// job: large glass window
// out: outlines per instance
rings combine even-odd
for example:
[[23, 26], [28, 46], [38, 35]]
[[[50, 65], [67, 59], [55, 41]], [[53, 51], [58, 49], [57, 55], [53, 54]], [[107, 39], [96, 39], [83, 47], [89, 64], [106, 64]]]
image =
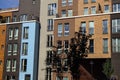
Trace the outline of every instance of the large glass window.
[[15, 72], [16, 70], [16, 62], [17, 62], [14, 58], [12, 61], [12, 72]]
[[73, 0], [68, 0], [68, 5], [72, 5], [73, 4]]
[[88, 7], [85, 7], [84, 10], [84, 15], [88, 15]]
[[91, 0], [91, 2], [96, 2], [96, 0]]
[[62, 10], [62, 17], [66, 17], [66, 10]]
[[62, 0], [62, 6], [66, 6], [66, 0]]
[[108, 33], [108, 20], [103, 20], [103, 34], [104, 34]]
[[8, 44], [8, 56], [12, 55], [12, 44]]
[[50, 31], [54, 30], [53, 29], [53, 19], [48, 19], [48, 26], [47, 30]]
[[56, 15], [56, 3], [51, 3], [53, 4], [48, 4], [48, 16]]
[[120, 4], [113, 4], [113, 12], [120, 12]]
[[84, 4], [88, 3], [88, 0], [84, 0]]
[[13, 38], [13, 29], [9, 29], [8, 32], [9, 30], [8, 34], [9, 32], [9, 40], [12, 40]]
[[105, 5], [104, 8], [104, 12], [107, 13], [109, 12], [109, 5]]
[[18, 38], [18, 28], [14, 29], [14, 39], [17, 40]]
[[62, 24], [60, 24], [62, 23], [58, 24], [58, 36], [62, 36]]
[[8, 23], [10, 22], [10, 16], [6, 17], [5, 18], [5, 22]]
[[13, 44], [13, 55], [17, 55], [18, 44]]
[[116, 53], [119, 52], [120, 52], [120, 38], [115, 38], [113, 39], [112, 40], [112, 52]]
[[89, 51], [90, 53], [94, 53], [94, 40], [92, 39], [90, 39], [89, 46], [90, 46]]
[[52, 47], [53, 45], [53, 35], [47, 35], [47, 47]]
[[68, 10], [68, 17], [73, 15], [73, 10]]
[[108, 39], [106, 38], [104, 39], [103, 40], [103, 53], [107, 53], [108, 51]]
[[68, 36], [69, 34], [69, 23], [65, 23], [64, 26], [64, 36]]
[[21, 67], [21, 71], [26, 72], [27, 70], [27, 59], [22, 59]]
[[89, 34], [94, 34], [94, 23], [95, 22], [91, 21], [89, 23]]
[[29, 34], [28, 36], [29, 32], [29, 27], [24, 27], [23, 33], [23, 37], [24, 39], [28, 39], [28, 38]]
[[120, 19], [113, 19], [112, 22], [112, 33], [120, 33]]
[[28, 53], [28, 43], [23, 43], [22, 48], [22, 55], [27, 55]]
[[81, 25], [82, 33], [83, 35], [86, 31], [86, 22], [81, 22]]
[[24, 14], [20, 16], [20, 21], [27, 21], [27, 17], [28, 18], [26, 14]]
[[91, 8], [91, 14], [96, 14], [96, 8], [97, 7], [93, 6]]
[[6, 65], [6, 72], [10, 72], [11, 60], [7, 60]]

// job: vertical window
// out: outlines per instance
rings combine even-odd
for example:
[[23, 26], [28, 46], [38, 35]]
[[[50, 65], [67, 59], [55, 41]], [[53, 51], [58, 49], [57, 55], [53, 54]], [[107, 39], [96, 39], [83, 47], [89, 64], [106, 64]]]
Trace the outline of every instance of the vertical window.
[[56, 15], [56, 3], [51, 3], [53, 4], [48, 4], [48, 16]]
[[84, 0], [84, 4], [88, 3], [88, 0]]
[[108, 20], [103, 20], [103, 34], [107, 34], [108, 32]]
[[10, 80], [10, 76], [6, 76], [5, 79], [6, 80]]
[[11, 60], [7, 60], [6, 65], [6, 72], [10, 72]]
[[66, 0], [62, 0], [62, 6], [66, 6]]
[[92, 53], [94, 53], [94, 40], [92, 38], [89, 43], [90, 49], [89, 47], [89, 52]]
[[52, 63], [52, 51], [47, 51], [47, 60], [46, 64], [49, 65]]
[[18, 44], [13, 44], [13, 55], [17, 55]]
[[50, 31], [54, 30], [53, 29], [53, 19], [48, 19], [48, 26], [47, 30]]
[[9, 30], [8, 34], [9, 32], [9, 40], [12, 40], [13, 38], [13, 29], [9, 29], [8, 32]]
[[64, 36], [68, 36], [69, 34], [69, 23], [65, 23], [64, 26]]
[[106, 38], [104, 39], [103, 40], [103, 53], [108, 53], [108, 39]]
[[58, 54], [62, 53], [62, 48], [61, 50], [62, 46], [62, 41], [60, 40], [58, 41], [57, 42], [58, 50]]
[[34, 0], [32, 0], [32, 4], [35, 4], [36, 1]]
[[46, 71], [46, 80], [51, 80], [51, 68], [47, 68]]
[[47, 38], [47, 47], [52, 47], [53, 45], [53, 35], [48, 35]]
[[66, 40], [64, 42], [64, 47], [65, 49], [69, 48], [69, 42], [70, 41]]
[[27, 70], [27, 59], [22, 59], [21, 67], [21, 71], [26, 72]]
[[72, 16], [73, 14], [73, 10], [68, 10], [68, 16]]
[[93, 6], [91, 8], [91, 14], [96, 14], [96, 8], [97, 7]]
[[83, 35], [86, 31], [86, 22], [81, 22], [81, 25], [82, 33]]
[[28, 74], [25, 75], [25, 80], [31, 80], [31, 76]]
[[104, 12], [107, 13], [109, 12], [109, 5], [105, 5], [104, 8]]
[[120, 12], [120, 4], [113, 4], [113, 12]]
[[93, 3], [97, 1], [95, 0], [91, 0], [92, 3], [93, 1]]
[[114, 38], [116, 39], [112, 39], [112, 52], [116, 53], [120, 52], [120, 38]]
[[24, 27], [23, 33], [23, 37], [24, 39], [28, 39], [28, 38], [29, 34], [28, 36], [29, 31], [29, 27]]
[[14, 58], [12, 61], [12, 72], [15, 72], [16, 70], [16, 62], [17, 62]]
[[13, 16], [13, 22], [16, 22], [17, 20], [17, 16]]
[[10, 16], [6, 17], [5, 18], [5, 22], [8, 23], [10, 22]]
[[18, 29], [17, 27], [14, 31], [14, 39], [17, 40], [18, 38]]
[[62, 24], [60, 24], [62, 23], [58, 24], [58, 36], [62, 36]]
[[88, 15], [88, 7], [85, 7], [84, 10], [84, 15]]
[[23, 43], [22, 48], [22, 55], [27, 55], [28, 53], [28, 43]]
[[73, 0], [68, 0], [68, 5], [72, 5], [73, 4]]
[[12, 55], [12, 44], [8, 44], [8, 56], [11, 55]]
[[113, 20], [112, 21], [112, 33], [120, 33], [120, 19], [115, 19]]
[[20, 16], [20, 21], [27, 21], [27, 16], [28, 15], [24, 14]]
[[66, 10], [62, 10], [62, 17], [66, 17]]
[[94, 23], [95, 22], [91, 21], [89, 23], [89, 34], [94, 34]]

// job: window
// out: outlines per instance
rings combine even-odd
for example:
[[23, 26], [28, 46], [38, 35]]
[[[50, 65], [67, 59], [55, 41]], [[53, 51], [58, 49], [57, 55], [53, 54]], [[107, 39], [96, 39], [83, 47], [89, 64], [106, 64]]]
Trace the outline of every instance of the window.
[[58, 41], [57, 42], [58, 50], [58, 54], [62, 53], [62, 48], [61, 50], [62, 46], [62, 41], [60, 40]]
[[88, 3], [88, 0], [84, 0], [84, 4]]
[[30, 74], [26, 74], [25, 76], [25, 80], [31, 80], [31, 78]]
[[27, 21], [27, 16], [28, 15], [24, 14], [20, 16], [20, 21]]
[[68, 77], [63, 77], [63, 80], [68, 80]]
[[108, 51], [108, 39], [106, 38], [104, 39], [103, 40], [103, 53], [107, 53]]
[[46, 64], [49, 65], [52, 63], [52, 51], [47, 51], [47, 59]]
[[6, 72], [10, 72], [11, 60], [7, 60], [6, 65]]
[[17, 16], [13, 16], [13, 22], [16, 22], [17, 20]]
[[92, 38], [89, 43], [90, 49], [89, 47], [89, 52], [92, 53], [94, 53], [94, 40]]
[[107, 34], [108, 32], [108, 20], [103, 20], [103, 34]]
[[62, 6], [66, 6], [66, 0], [62, 0]]
[[15, 80], [15, 76], [7, 76], [6, 75], [5, 80]]
[[107, 13], [109, 12], [109, 5], [105, 5], [104, 8], [104, 12]]
[[13, 55], [17, 55], [18, 44], [13, 44]]
[[53, 19], [48, 19], [48, 26], [47, 30], [50, 31], [54, 30], [53, 29]]
[[93, 1], [93, 3], [97, 1], [95, 0], [91, 0], [92, 3]]
[[32, 4], [35, 4], [36, 1], [34, 0], [32, 0]]
[[68, 5], [72, 5], [73, 4], [73, 0], [68, 0]]
[[116, 53], [119, 52], [120, 52], [120, 38], [115, 38], [113, 39], [112, 40], [112, 52]]
[[65, 23], [64, 26], [64, 36], [68, 36], [69, 34], [69, 23]]
[[8, 23], [10, 22], [10, 16], [6, 17], [5, 18], [5, 22]]
[[58, 25], [58, 36], [62, 36], [62, 24], [60, 22]]
[[17, 62], [14, 58], [12, 61], [12, 72], [15, 72], [16, 70], [16, 62]]
[[120, 33], [120, 19], [113, 19], [112, 22], [112, 33]]
[[46, 79], [44, 80], [51, 80], [51, 68], [46, 68]]
[[8, 56], [12, 55], [12, 44], [8, 44]]
[[83, 35], [86, 31], [86, 22], [81, 22], [81, 25], [82, 33]]
[[22, 48], [22, 55], [27, 55], [28, 53], [28, 43], [23, 43]]
[[51, 3], [53, 4], [48, 4], [48, 16], [56, 15], [56, 3]]
[[21, 71], [26, 72], [27, 70], [27, 59], [22, 59], [21, 67]]
[[23, 37], [24, 39], [28, 39], [28, 38], [29, 34], [28, 36], [29, 31], [29, 27], [24, 27]]
[[13, 38], [13, 29], [9, 29], [8, 31], [10, 32], [8, 32], [9, 36], [9, 40], [12, 40]]
[[69, 48], [69, 42], [70, 41], [66, 40], [64, 42], [64, 47], [65, 49]]
[[66, 17], [66, 10], [62, 10], [62, 17]]
[[6, 76], [5, 79], [6, 80], [10, 80], [10, 76]]
[[47, 47], [52, 47], [53, 45], [53, 35], [47, 35]]
[[96, 8], [97, 7], [93, 6], [91, 8], [91, 14], [96, 14]]
[[91, 21], [89, 23], [89, 34], [94, 34], [94, 23], [95, 22]]
[[17, 27], [14, 31], [14, 39], [17, 40], [18, 38], [18, 29]]
[[113, 12], [120, 12], [120, 4], [113, 4]]
[[73, 16], [73, 10], [68, 10], [68, 17], [71, 16]]
[[88, 15], [88, 7], [85, 7], [84, 10], [84, 15]]

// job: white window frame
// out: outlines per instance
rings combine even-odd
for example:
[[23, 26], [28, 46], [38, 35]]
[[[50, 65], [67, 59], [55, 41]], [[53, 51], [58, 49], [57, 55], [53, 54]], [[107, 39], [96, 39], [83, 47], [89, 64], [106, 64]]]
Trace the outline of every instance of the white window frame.
[[59, 23], [58, 26], [58, 37], [61, 37], [63, 32], [62, 27], [63, 29], [62, 23]]
[[[64, 26], [64, 36], [69, 36], [70, 24], [69, 23], [65, 23]], [[68, 29], [69, 30], [66, 30], [66, 26]]]
[[18, 32], [19, 32], [18, 28], [15, 28], [14, 31], [14, 40], [17, 40], [18, 38]]
[[11, 64], [11, 60], [7, 60], [6, 63], [6, 72], [10, 72]]
[[96, 6], [92, 6], [91, 9], [91, 14], [96, 14]]
[[71, 16], [73, 16], [73, 10], [68, 10], [68, 17]]
[[18, 44], [13, 44], [13, 55], [17, 55], [18, 48]]
[[68, 2], [66, 0], [62, 0], [62, 6], [66, 6], [66, 2]]
[[88, 7], [84, 7], [84, 15], [88, 15], [89, 14]]
[[15, 72], [16, 71], [17, 61], [18, 60], [13, 59], [12, 62], [12, 72]]
[[8, 44], [8, 56], [12, 55], [12, 44]]
[[9, 40], [12, 40], [13, 38], [13, 29], [9, 29], [8, 32], [9, 30]]

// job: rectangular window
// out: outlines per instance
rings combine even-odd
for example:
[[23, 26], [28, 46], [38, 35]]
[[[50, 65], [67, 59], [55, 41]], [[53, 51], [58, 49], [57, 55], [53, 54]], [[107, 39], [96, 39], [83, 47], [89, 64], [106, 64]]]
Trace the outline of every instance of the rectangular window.
[[69, 6], [73, 4], [73, 0], [68, 0], [68, 4]]
[[11, 60], [7, 60], [6, 65], [6, 72], [10, 72]]
[[51, 3], [53, 4], [48, 4], [48, 16], [56, 15], [56, 3]]
[[60, 24], [62, 23], [58, 24], [58, 36], [62, 36], [62, 24]]
[[108, 32], [108, 20], [103, 20], [103, 34], [107, 34]]
[[47, 60], [46, 64], [49, 65], [52, 63], [52, 51], [47, 51]]
[[94, 40], [92, 38], [89, 43], [90, 49], [89, 47], [89, 52], [92, 53], [94, 53]]
[[10, 22], [10, 16], [6, 17], [5, 18], [5, 22], [8, 23]]
[[113, 12], [120, 12], [120, 4], [113, 4]]
[[91, 21], [89, 23], [89, 34], [94, 34], [94, 23], [95, 22]]
[[91, 14], [96, 14], [96, 8], [97, 7], [93, 6], [91, 8]]
[[86, 22], [81, 22], [81, 25], [82, 33], [83, 35], [86, 31]]
[[8, 44], [8, 56], [12, 55], [12, 44]]
[[70, 41], [66, 40], [64, 42], [64, 47], [65, 49], [69, 48], [69, 42]]
[[66, 0], [62, 0], [62, 6], [66, 6]]
[[84, 4], [88, 3], [88, 0], [84, 0]]
[[32, 4], [35, 4], [36, 2], [36, 0], [32, 0]]
[[28, 36], [29, 31], [29, 27], [24, 27], [23, 33], [23, 37], [24, 39], [28, 39], [28, 38], [29, 34]]
[[48, 26], [47, 30], [50, 31], [54, 30], [53, 29], [53, 19], [48, 19]]
[[65, 23], [64, 26], [64, 36], [68, 36], [69, 34], [69, 23]]
[[68, 10], [68, 17], [71, 16], [73, 16], [73, 10]]
[[120, 33], [120, 19], [113, 19], [112, 22], [112, 33]]
[[27, 16], [28, 15], [24, 14], [20, 16], [20, 21], [27, 21]]
[[17, 55], [18, 50], [17, 50], [18, 48], [18, 44], [13, 44], [13, 55]]
[[63, 80], [68, 80], [68, 77], [63, 77]]
[[28, 53], [28, 43], [23, 43], [22, 46], [22, 55], [27, 55]]
[[14, 29], [14, 40], [17, 40], [18, 38], [18, 28]]
[[112, 52], [116, 53], [120, 52], [120, 38], [116, 38], [112, 39]]
[[91, 0], [92, 3], [96, 2], [96, 0]]
[[12, 72], [15, 72], [16, 70], [16, 62], [17, 62], [14, 58], [12, 61]]
[[57, 42], [58, 50], [58, 54], [62, 53], [62, 48], [61, 50], [62, 46], [62, 41], [60, 40], [58, 41]]
[[105, 5], [104, 8], [104, 12], [107, 13], [109, 12], [109, 5]]
[[17, 22], [17, 16], [13, 16], [13, 22]]
[[25, 76], [25, 80], [31, 80], [31, 78], [30, 74], [26, 74]]
[[9, 30], [8, 34], [9, 32], [9, 40], [12, 40], [13, 38], [13, 29], [9, 29], [8, 32]]
[[108, 39], [106, 38], [104, 39], [103, 40], [103, 53], [108, 53]]
[[66, 17], [66, 10], [62, 10], [62, 17]]
[[85, 7], [84, 10], [84, 15], [88, 15], [88, 7]]
[[26, 72], [27, 70], [27, 59], [22, 59], [21, 67], [21, 71]]
[[52, 47], [53, 45], [53, 35], [47, 35], [47, 47]]

